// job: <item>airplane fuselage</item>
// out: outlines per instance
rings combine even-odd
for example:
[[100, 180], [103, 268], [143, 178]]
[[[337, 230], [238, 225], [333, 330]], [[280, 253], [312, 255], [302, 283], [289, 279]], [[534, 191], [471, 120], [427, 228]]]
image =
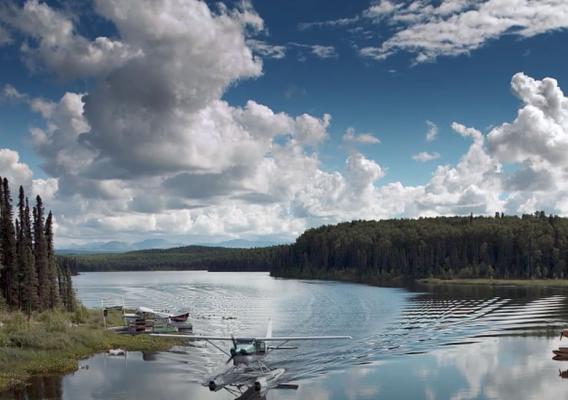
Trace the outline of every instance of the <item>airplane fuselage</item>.
[[267, 346], [265, 342], [260, 340], [244, 340], [236, 340], [235, 345], [230, 351], [234, 364], [234, 365], [243, 364], [247, 364], [258, 361], [263, 360], [267, 353]]
[[234, 365], [244, 364], [248, 364], [256, 362], [261, 361], [265, 358], [266, 354], [267, 353], [256, 353], [252, 354], [243, 355], [239, 354], [233, 358], [233, 361]]

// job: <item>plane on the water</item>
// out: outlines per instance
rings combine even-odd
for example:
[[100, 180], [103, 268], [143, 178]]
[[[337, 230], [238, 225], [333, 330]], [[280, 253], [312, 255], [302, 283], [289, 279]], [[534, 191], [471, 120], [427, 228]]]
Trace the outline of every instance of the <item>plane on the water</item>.
[[[272, 321], [269, 320], [266, 337], [236, 337], [232, 335], [228, 337], [216, 336], [185, 335], [173, 334], [153, 334], [153, 336], [184, 338], [192, 340], [201, 340], [206, 341], [229, 357], [225, 364], [233, 363], [232, 367], [219, 374], [206, 379], [203, 384], [213, 391], [218, 391], [224, 389], [235, 395], [241, 395], [254, 391], [262, 397], [269, 389], [297, 389], [298, 385], [278, 383], [285, 371], [281, 368], [268, 368], [263, 361], [268, 354], [275, 350], [289, 350], [298, 348], [286, 345], [290, 342], [321, 340], [343, 340], [352, 339], [352, 336], [284, 336], [278, 337], [272, 336]], [[228, 351], [216, 344], [220, 341], [230, 341], [233, 345]]]

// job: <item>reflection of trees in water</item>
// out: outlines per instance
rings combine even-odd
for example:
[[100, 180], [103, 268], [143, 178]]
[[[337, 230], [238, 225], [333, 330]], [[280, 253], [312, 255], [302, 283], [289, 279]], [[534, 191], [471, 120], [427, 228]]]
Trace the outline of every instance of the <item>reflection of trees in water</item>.
[[568, 370], [563, 371], [559, 370], [559, 376], [564, 379], [568, 379]]
[[63, 390], [62, 387], [62, 377], [58, 376], [42, 376], [38, 377], [33, 377], [29, 380], [27, 385], [20, 385], [4, 393], [0, 393], [0, 398], [11, 398], [19, 400], [44, 400], [42, 399], [58, 400], [62, 399]]
[[454, 299], [484, 299], [496, 297], [515, 299], [517, 301], [530, 301], [541, 298], [555, 295], [568, 293], [568, 289], [564, 287], [530, 286], [508, 286], [494, 285], [440, 284], [423, 284], [415, 283], [408, 286], [409, 291], [429, 292], [422, 297], [456, 300]]
[[156, 361], [157, 357], [157, 352], [143, 352], [142, 355], [143, 360], [146, 361]]
[[251, 387], [245, 391], [242, 395], [234, 399], [237, 400], [266, 400], [266, 394], [262, 394], [259, 392], [255, 391], [254, 387]]

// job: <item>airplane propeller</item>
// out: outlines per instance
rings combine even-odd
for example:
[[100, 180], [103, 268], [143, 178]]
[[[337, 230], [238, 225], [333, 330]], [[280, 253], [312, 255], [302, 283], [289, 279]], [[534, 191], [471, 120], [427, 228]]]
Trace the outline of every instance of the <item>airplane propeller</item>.
[[235, 335], [231, 335], [231, 340], [233, 344], [233, 346], [230, 350], [230, 354], [231, 354], [230, 358], [226, 361], [226, 364], [229, 364], [237, 355], [241, 355], [245, 356], [248, 355], [247, 351], [244, 349], [239, 350], [241, 351], [237, 351], [237, 341], [234, 336]]
[[226, 364], [229, 364], [234, 358], [238, 353], [237, 352], [237, 342], [233, 334], [231, 334], [231, 339], [233, 346], [230, 350], [231, 357], [230, 355], [229, 359], [226, 362]]

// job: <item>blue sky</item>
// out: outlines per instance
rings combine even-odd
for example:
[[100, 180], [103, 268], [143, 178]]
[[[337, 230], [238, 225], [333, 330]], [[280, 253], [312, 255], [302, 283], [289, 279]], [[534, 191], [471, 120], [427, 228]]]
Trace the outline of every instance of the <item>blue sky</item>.
[[[235, 239], [289, 241], [308, 227], [347, 220], [502, 212], [517, 214], [541, 209], [563, 215], [568, 213], [566, 177], [568, 164], [568, 103], [561, 90], [568, 85], [565, 45], [568, 38], [568, 5], [562, 0], [447, 0], [369, 1], [335, 2], [314, 1], [205, 3], [194, 0], [148, 1], [132, 4], [110, 0], [41, 2], [34, 0], [8, 3], [0, 8], [0, 85], [3, 89], [0, 105], [0, 162], [5, 176], [44, 196], [55, 211], [60, 245], [103, 240], [133, 241], [153, 237], [186, 243]], [[430, 129], [438, 133], [428, 141], [426, 135]]]

